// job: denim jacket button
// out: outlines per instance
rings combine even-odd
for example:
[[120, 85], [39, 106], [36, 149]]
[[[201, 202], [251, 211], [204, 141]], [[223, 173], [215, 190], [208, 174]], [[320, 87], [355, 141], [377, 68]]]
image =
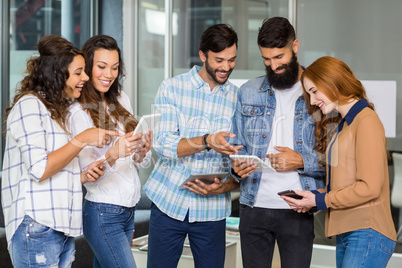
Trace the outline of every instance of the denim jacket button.
[[264, 134], [263, 133], [262, 138], [266, 138], [266, 135]]
[[249, 204], [252, 205], [254, 203], [251, 201], [249, 201]]
[[271, 115], [271, 112], [269, 111], [266, 113], [269, 115]]
[[253, 179], [253, 183], [256, 183], [258, 181], [255, 179]]

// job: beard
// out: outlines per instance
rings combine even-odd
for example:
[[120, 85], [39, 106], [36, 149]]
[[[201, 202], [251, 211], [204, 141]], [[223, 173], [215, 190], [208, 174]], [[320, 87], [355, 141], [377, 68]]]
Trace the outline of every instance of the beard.
[[280, 74], [276, 74], [271, 68], [271, 66], [266, 66], [266, 74], [268, 78], [269, 83], [276, 89], [286, 89], [292, 87], [297, 81], [299, 74], [299, 64], [297, 60], [297, 58], [294, 52], [292, 52], [292, 57], [289, 63], [280, 66], [275, 70], [280, 70], [285, 69], [285, 71], [284, 72]]
[[[225, 84], [228, 79], [230, 75], [233, 70], [233, 68], [229, 69], [227, 72], [222, 70], [217, 69], [213, 69], [209, 64], [208, 61], [208, 57], [206, 57], [205, 65], [206, 69], [207, 72], [211, 79], [212, 78], [217, 84], [221, 85]], [[219, 80], [218, 76], [215, 74], [218, 72], [226, 73], [228, 74], [225, 80]]]

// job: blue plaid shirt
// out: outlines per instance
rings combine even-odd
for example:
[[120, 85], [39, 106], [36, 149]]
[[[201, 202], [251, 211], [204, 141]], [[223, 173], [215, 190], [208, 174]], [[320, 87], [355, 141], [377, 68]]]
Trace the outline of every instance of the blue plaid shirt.
[[36, 96], [28, 95], [21, 98], [14, 106], [7, 119], [7, 134], [3, 165], [1, 190], [2, 202], [5, 220], [6, 234], [9, 244], [13, 235], [26, 214], [36, 221], [55, 230], [62, 232], [67, 236], [79, 236], [82, 232], [82, 195], [78, 157], [74, 158], [65, 168], [49, 179], [39, 182], [46, 168], [47, 162], [47, 155], [63, 146], [69, 142], [69, 136], [51, 117], [50, 113], [42, 102]]
[[231, 119], [235, 111], [237, 96], [237, 87], [228, 82], [215, 88], [211, 91], [209, 84], [204, 82], [198, 74], [199, 66], [194, 66], [189, 72], [163, 81], [155, 98], [155, 110], [162, 114], [155, 130], [154, 139], [154, 148], [159, 156], [154, 168], [144, 188], [148, 196], [162, 212], [175, 219], [182, 220], [189, 214], [189, 222], [201, 221], [215, 221], [224, 219], [231, 214], [231, 204], [230, 193], [219, 195], [203, 196], [179, 187], [190, 174], [221, 172], [230, 172], [230, 159], [210, 149], [209, 153], [205, 150], [186, 157], [177, 158], [177, 147], [180, 140], [184, 138], [192, 138], [223, 131], [230, 132], [231, 126]]

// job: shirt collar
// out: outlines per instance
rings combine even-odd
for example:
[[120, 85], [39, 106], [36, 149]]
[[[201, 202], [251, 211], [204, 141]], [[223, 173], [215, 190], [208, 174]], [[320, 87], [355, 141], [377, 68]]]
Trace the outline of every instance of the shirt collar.
[[355, 103], [346, 115], [344, 119], [348, 124], [349, 126], [357, 115], [357, 114], [361, 112], [364, 108], [369, 107], [368, 103], [366, 99], [360, 99], [359, 101]]
[[[198, 73], [199, 69], [200, 71], [202, 67], [195, 65], [194, 66], [190, 71], [190, 75], [193, 77], [191, 79], [192, 83], [196, 90], [200, 89], [206, 82], [202, 79]], [[225, 94], [229, 91], [230, 86], [229, 79], [225, 82], [225, 84], [217, 86], [217, 90], [221, 89]]]

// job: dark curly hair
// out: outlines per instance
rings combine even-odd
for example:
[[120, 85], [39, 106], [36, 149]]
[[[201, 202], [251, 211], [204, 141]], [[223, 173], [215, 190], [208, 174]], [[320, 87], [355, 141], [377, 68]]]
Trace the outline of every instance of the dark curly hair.
[[24, 96], [30, 94], [39, 98], [44, 104], [49, 111], [53, 120], [55, 120], [65, 131], [68, 111], [67, 107], [71, 104], [71, 100], [66, 97], [64, 91], [66, 86], [66, 82], [69, 77], [69, 73], [68, 66], [72, 63], [75, 56], [80, 55], [85, 59], [83, 52], [77, 48], [72, 43], [59, 36], [49, 35], [41, 38], [38, 43], [37, 48], [40, 55], [35, 55], [28, 59], [26, 71], [26, 75], [17, 87], [14, 99], [10, 107], [6, 109], [6, 118], [16, 102]]
[[[130, 132], [134, 130], [138, 122], [131, 113], [124, 108], [118, 101], [122, 87], [120, 82], [125, 76], [125, 71], [120, 49], [115, 39], [106, 35], [96, 35], [87, 40], [83, 45], [82, 50], [86, 55], [88, 59], [85, 70], [89, 77], [89, 81], [85, 83], [81, 95], [77, 100], [84, 108], [84, 109], [90, 116], [95, 126], [98, 128], [113, 130], [117, 129], [115, 122], [121, 122], [125, 128], [125, 132]], [[102, 96], [92, 83], [92, 73], [94, 62], [93, 62], [95, 51], [99, 49], [105, 49], [111, 51], [117, 51], [119, 59], [118, 75], [107, 92], [105, 92]], [[109, 108], [110, 114], [106, 113], [104, 106], [102, 104], [104, 100]]]

